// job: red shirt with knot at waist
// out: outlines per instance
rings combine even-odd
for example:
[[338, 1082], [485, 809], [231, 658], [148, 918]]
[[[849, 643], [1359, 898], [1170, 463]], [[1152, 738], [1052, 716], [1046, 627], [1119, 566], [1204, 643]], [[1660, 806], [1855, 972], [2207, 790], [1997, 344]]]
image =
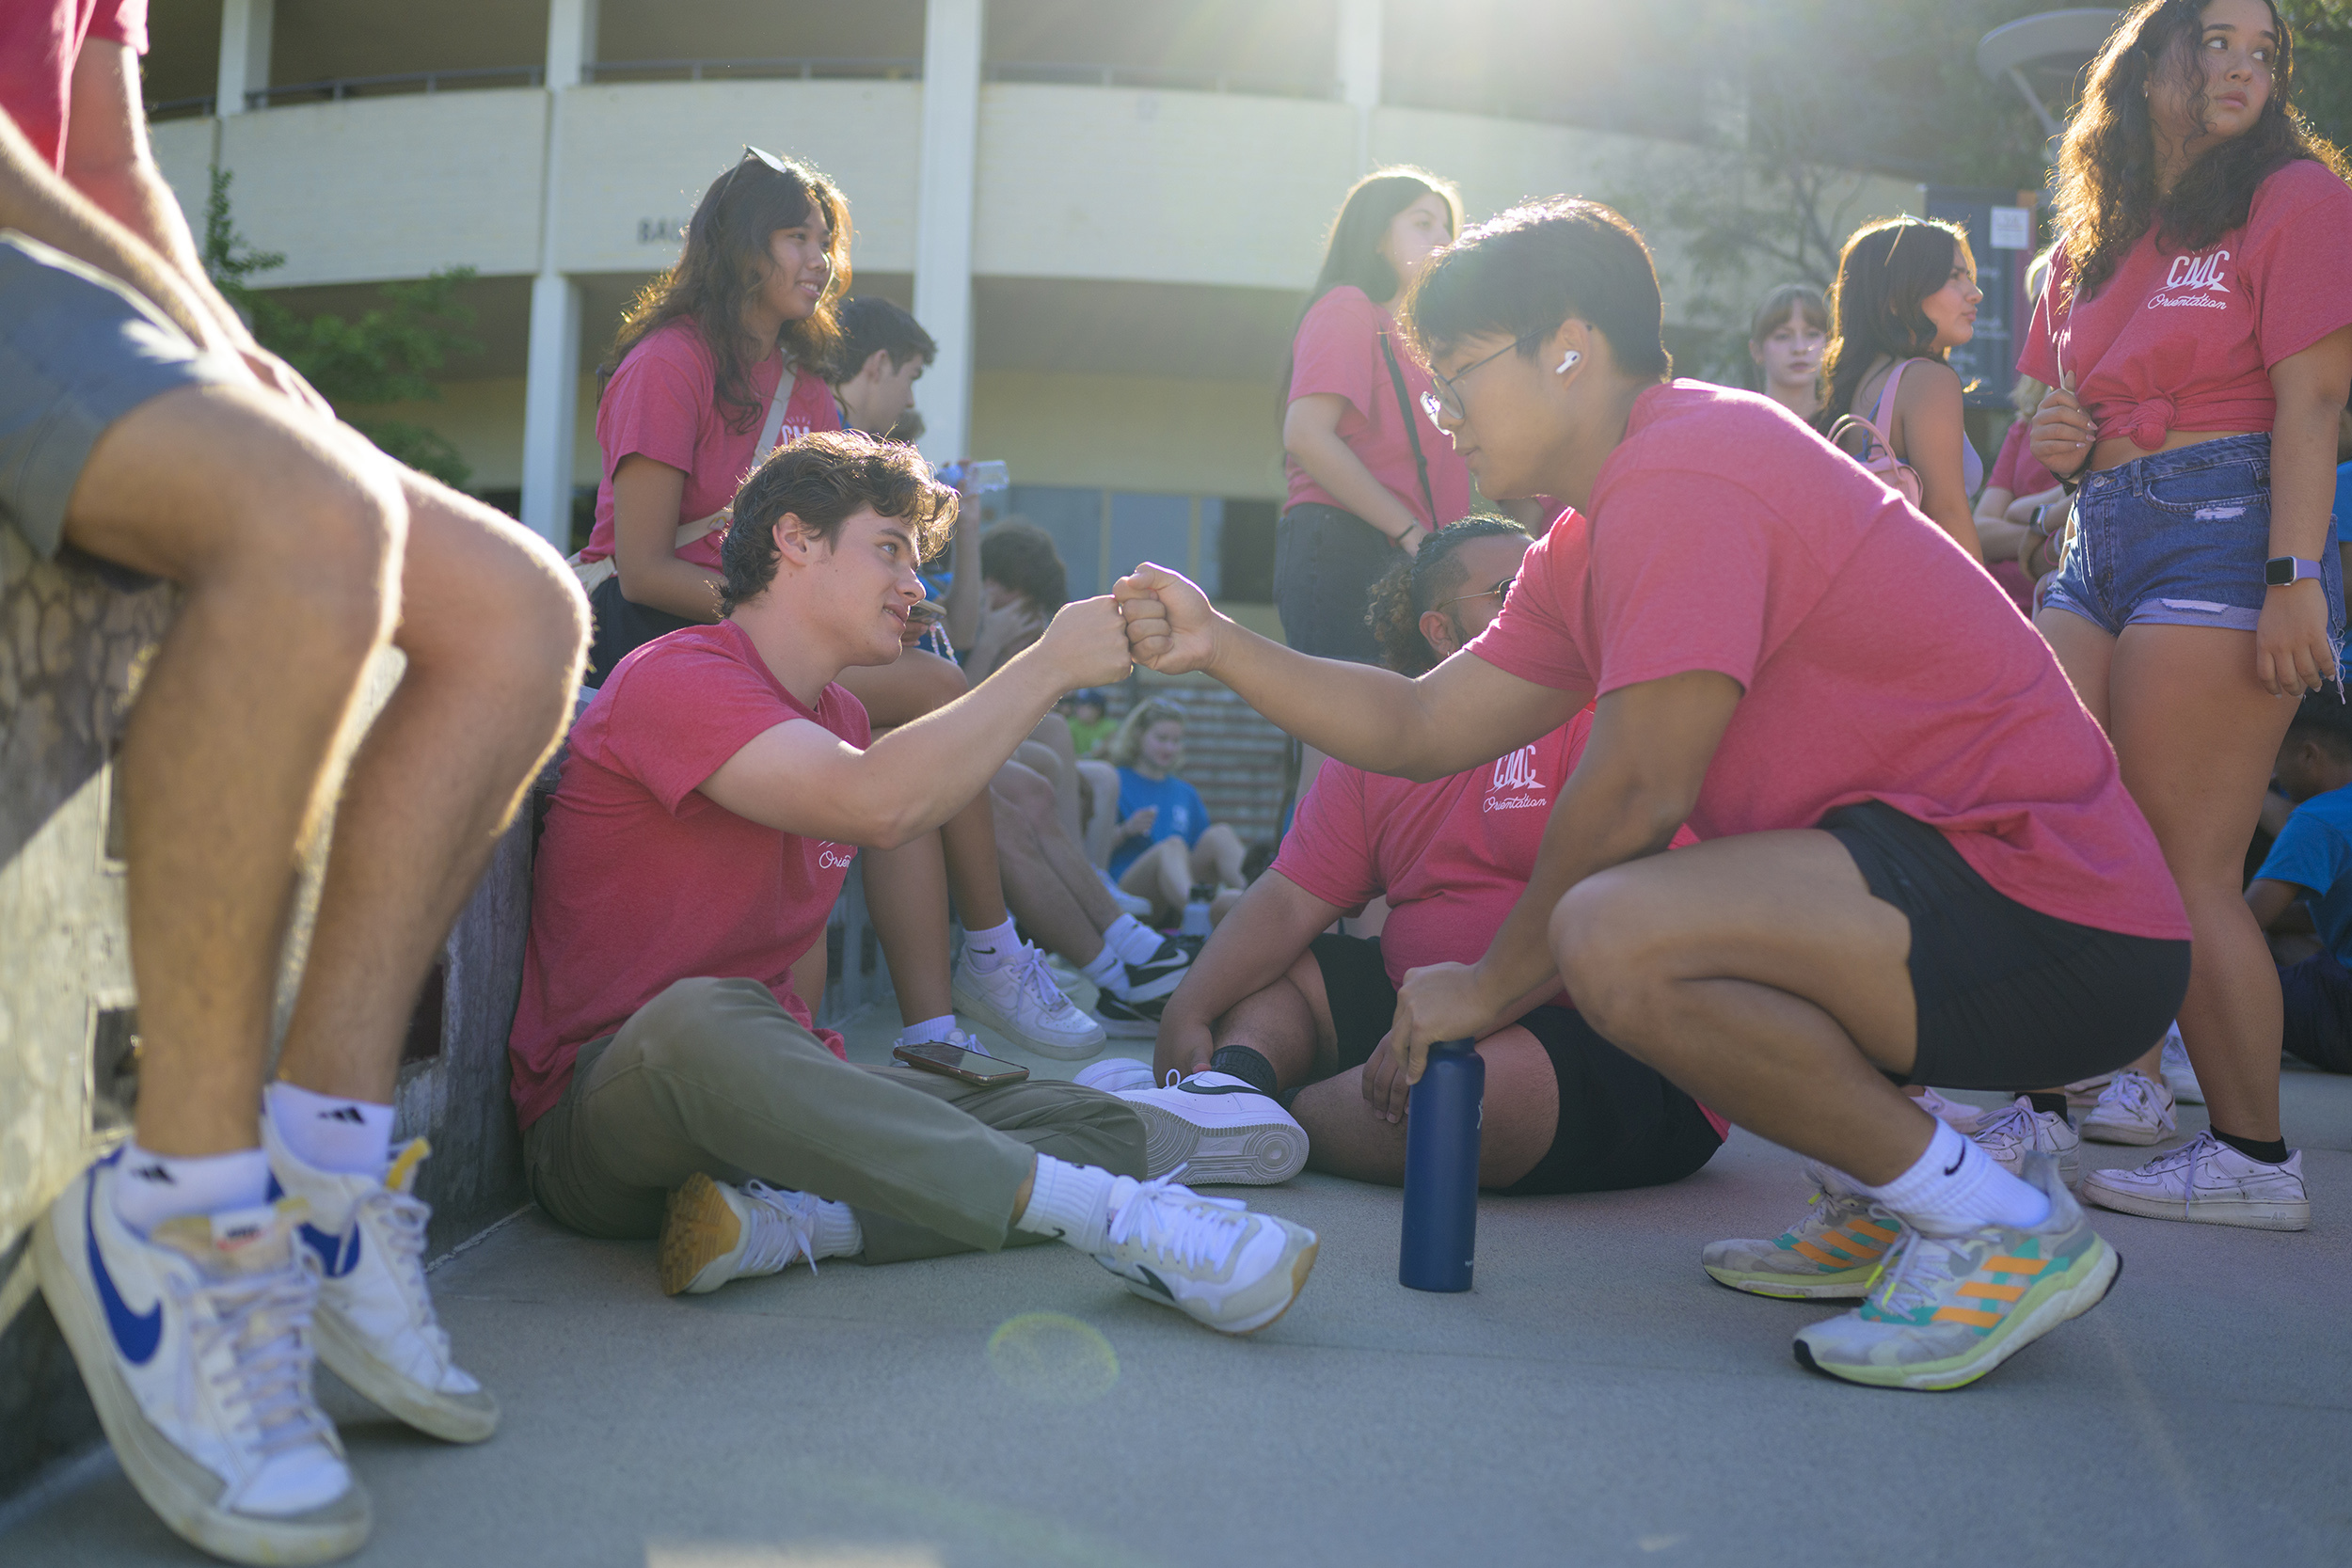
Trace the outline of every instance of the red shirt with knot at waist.
[[2169, 431], [2268, 432], [2276, 420], [2269, 369], [2352, 322], [2352, 188], [2316, 160], [2302, 159], [2275, 170], [2257, 186], [2246, 224], [2191, 253], [2165, 249], [2152, 230], [2132, 246], [2112, 277], [2071, 308], [2063, 303], [2072, 272], [2062, 245], [2018, 360], [2021, 372], [2057, 387], [2064, 371], [2076, 378], [2076, 393], [2103, 439], [2128, 435], [2144, 451], [2159, 450]]

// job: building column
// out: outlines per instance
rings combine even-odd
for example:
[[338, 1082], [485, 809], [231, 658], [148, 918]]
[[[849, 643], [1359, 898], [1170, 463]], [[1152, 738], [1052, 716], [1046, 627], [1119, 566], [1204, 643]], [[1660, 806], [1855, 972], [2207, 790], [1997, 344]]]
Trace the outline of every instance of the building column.
[[246, 93], [264, 90], [269, 86], [275, 0], [223, 0], [215, 114], [223, 118], [247, 112]]
[[939, 358], [924, 372], [920, 404], [925, 428], [921, 448], [934, 463], [981, 455], [968, 451], [972, 392], [972, 291], [977, 109], [982, 71], [984, 0], [930, 0], [927, 6], [913, 312], [939, 345]]
[[556, 251], [564, 106], [569, 89], [581, 84], [584, 67], [596, 55], [596, 0], [551, 0], [545, 79], [548, 97], [547, 139], [543, 168], [543, 208], [540, 264], [532, 283], [528, 351], [520, 510], [522, 523], [567, 553], [570, 539], [581, 305], [580, 285], [559, 269]]
[[1379, 104], [1382, 86], [1383, 0], [1340, 0], [1335, 66], [1343, 99], [1357, 114], [1357, 172], [1359, 177], [1373, 168], [1372, 137], [1373, 114]]

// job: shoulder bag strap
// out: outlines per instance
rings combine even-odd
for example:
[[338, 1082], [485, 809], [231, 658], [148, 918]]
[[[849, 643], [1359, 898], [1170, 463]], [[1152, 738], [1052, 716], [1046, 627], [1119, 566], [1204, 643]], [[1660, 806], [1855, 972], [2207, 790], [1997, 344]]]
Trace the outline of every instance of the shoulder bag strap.
[[1380, 341], [1394, 391], [1416, 464], [1420, 486], [1430, 521], [1428, 526], [1434, 530], [1441, 525], [1438, 517], [1429, 479], [1427, 460], [1418, 435], [1418, 420], [1389, 334], [1381, 333]]
[[1875, 412], [1873, 422], [1888, 445], [1890, 455], [1893, 450], [1891, 444], [1892, 416], [1899, 382], [1911, 360], [1906, 358], [1897, 363], [1891, 370], [1882, 391]]
[[[787, 359], [782, 369], [768, 408], [762, 431], [751, 463], [755, 468], [771, 453], [778, 442], [796, 376], [794, 365]], [[675, 537], [674, 548], [680, 548], [725, 526], [731, 519], [731, 506], [700, 519], [679, 525]]]

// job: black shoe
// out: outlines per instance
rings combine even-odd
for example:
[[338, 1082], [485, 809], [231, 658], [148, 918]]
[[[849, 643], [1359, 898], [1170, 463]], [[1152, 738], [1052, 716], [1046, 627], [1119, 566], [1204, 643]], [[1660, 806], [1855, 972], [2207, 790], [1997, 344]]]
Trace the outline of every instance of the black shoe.
[[1115, 1038], [1156, 1038], [1167, 993], [1148, 999], [1124, 997], [1111, 990], [1101, 990], [1094, 1010], [1107, 1037]]
[[1164, 939], [1151, 959], [1141, 964], [1123, 962], [1124, 983], [1112, 989], [1129, 1003], [1152, 1002], [1154, 1006], [1153, 1017], [1156, 1024], [1156, 1003], [1173, 992], [1183, 978], [1197, 949], [1188, 950], [1176, 940]]

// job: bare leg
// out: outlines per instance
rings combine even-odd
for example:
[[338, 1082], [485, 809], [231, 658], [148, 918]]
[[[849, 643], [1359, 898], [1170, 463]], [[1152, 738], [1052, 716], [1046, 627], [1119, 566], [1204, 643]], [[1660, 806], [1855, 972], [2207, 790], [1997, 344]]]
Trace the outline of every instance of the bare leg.
[[[1328, 1077], [1336, 1069], [1336, 1034], [1319, 965], [1311, 951], [1301, 955], [1280, 979], [1236, 1003], [1214, 1023], [1211, 1035], [1214, 1050], [1238, 1044], [1259, 1053], [1274, 1069], [1279, 1087], [1294, 1087]], [[1154, 1072], [1163, 1075], [1171, 1067], [1188, 1075], [1210, 1063], [1154, 1058]]]
[[[1001, 875], [1008, 899], [1025, 929], [1048, 949], [1082, 967], [1095, 959], [1102, 950], [1101, 927], [1092, 923], [1054, 869], [1035, 822], [999, 784], [1002, 830], [997, 836]], [[1055, 822], [1050, 786], [1026, 769], [1009, 763], [998, 778], [1015, 772], [1026, 775], [1026, 785], [1043, 799], [1046, 819]], [[1107, 900], [1097, 881], [1094, 892]]]
[[1880, 1071], [1908, 1072], [1916, 1053], [1916, 1010], [1908, 971], [1910, 925], [1897, 909], [1875, 898], [1845, 848], [1826, 832], [1800, 830], [1729, 837], [1613, 867], [1572, 888], [1554, 911], [1549, 931], [1564, 980], [1598, 1033], [1740, 1125], [1875, 1186], [1893, 1180], [1917, 1160], [1934, 1132], [1934, 1123]]
[[869, 914], [886, 958], [903, 1023], [910, 1025], [952, 1013], [947, 876], [940, 832], [934, 830], [891, 850], [864, 848], [859, 856]]
[[[1558, 1081], [1549, 1056], [1529, 1030], [1514, 1025], [1480, 1042], [1476, 1050], [1486, 1065], [1486, 1090], [1480, 1130], [1480, 1186], [1489, 1188], [1508, 1187], [1531, 1172], [1550, 1148], [1558, 1127]], [[1322, 1172], [1395, 1187], [1404, 1184], [1407, 1124], [1390, 1120], [1364, 1100], [1360, 1067], [1311, 1085], [1295, 1098], [1291, 1110], [1310, 1137], [1309, 1167]]]
[[2267, 945], [2242, 896], [2239, 878], [2277, 752], [2297, 704], [2265, 692], [2252, 676], [2252, 634], [2210, 627], [2139, 626], [2127, 628], [2116, 643], [2111, 678], [2112, 735], [2125, 784], [2150, 823], [2184, 897], [2194, 934], [2189, 986], [2178, 1018], [2215, 1128], [2255, 1141], [2279, 1138], [2279, 1065], [2284, 1016], [2280, 985]]
[[330, 748], [351, 711], [367, 661], [388, 638], [397, 603], [389, 574], [405, 532], [405, 507], [385, 464], [355, 452], [326, 424], [255, 388], [177, 389], [126, 414], [98, 442], [69, 502], [66, 539], [89, 552], [182, 583], [184, 606], [147, 675], [119, 755], [128, 854], [128, 915], [143, 1039], [137, 1139], [154, 1152], [193, 1157], [255, 1147], [272, 993], [301, 845], [319, 818]]
[[281, 1078], [316, 1092], [390, 1101], [405, 1029], [421, 981], [537, 770], [560, 739], [579, 678], [587, 607], [552, 548], [500, 514], [421, 475], [400, 469], [409, 522], [400, 589], [401, 620], [392, 639], [408, 658], [405, 676], [355, 757], [340, 805], [307, 970], [278, 1066]]
[[1126, 867], [1118, 883], [1123, 892], [1153, 900], [1156, 912], [1180, 915], [1188, 898], [1191, 883], [1189, 852], [1180, 838], [1170, 837], [1152, 845]]
[[1091, 864], [1106, 868], [1115, 846], [1114, 838], [1120, 819], [1118, 811], [1119, 783], [1117, 769], [1109, 764], [1090, 759], [1079, 759], [1078, 768], [1091, 788], [1092, 803], [1081, 839]]
[[1247, 879], [1242, 868], [1247, 850], [1231, 826], [1214, 822], [1204, 832], [1190, 855], [1190, 873], [1194, 882], [1234, 888], [1246, 888]]
[[1008, 915], [993, 801], [990, 791], [983, 790], [940, 829], [953, 906], [967, 930], [987, 930], [1002, 925]]
[[1054, 784], [1062, 825], [1073, 840], [1082, 839], [1084, 827], [1077, 785], [1078, 773], [1075, 748], [1067, 721], [1056, 712], [1047, 714], [1033, 731], [1031, 743], [1050, 750], [1058, 766], [1056, 771], [1038, 770]]

